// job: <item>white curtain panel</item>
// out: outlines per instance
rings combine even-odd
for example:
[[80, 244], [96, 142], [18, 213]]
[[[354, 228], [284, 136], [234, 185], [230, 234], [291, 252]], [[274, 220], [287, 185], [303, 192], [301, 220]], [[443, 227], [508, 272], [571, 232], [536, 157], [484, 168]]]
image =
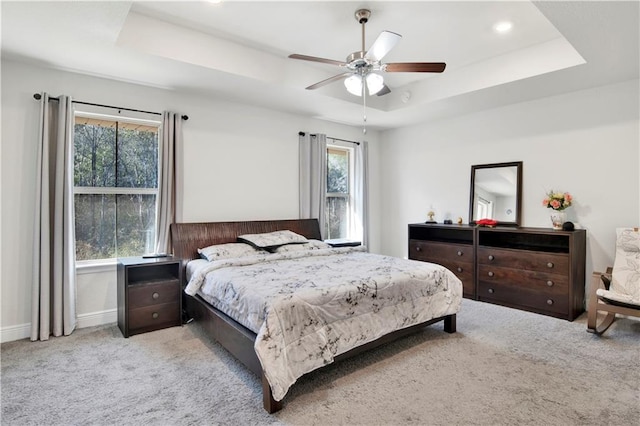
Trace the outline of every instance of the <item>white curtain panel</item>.
[[176, 220], [176, 176], [180, 174], [177, 169], [179, 166], [176, 160], [176, 153], [181, 150], [182, 142], [182, 118], [180, 114], [165, 111], [163, 114], [162, 133], [161, 145], [159, 150], [160, 154], [159, 165], [157, 212], [156, 221], [157, 226], [156, 233], [156, 240], [155, 253], [172, 253], [172, 244], [170, 238], [170, 225]]
[[299, 138], [299, 214], [301, 219], [317, 218], [319, 222], [321, 235], [324, 239], [325, 233], [325, 203], [327, 171], [326, 149], [327, 151], [326, 135], [323, 134], [311, 135], [307, 133], [300, 133]]
[[368, 224], [369, 218], [369, 198], [368, 200], [369, 186], [368, 149], [368, 142], [364, 141], [355, 147], [354, 154], [354, 172], [355, 176], [354, 187], [354, 213], [352, 216], [353, 221], [352, 228], [356, 236], [360, 235], [362, 245], [368, 248], [369, 236], [369, 228]]
[[58, 336], [71, 334], [76, 325], [75, 231], [74, 227], [73, 172], [73, 111], [71, 98], [67, 96], [59, 96], [58, 101], [51, 101], [49, 95], [44, 93], [41, 98], [40, 108], [39, 141], [37, 164], [37, 178], [34, 237], [32, 303], [31, 340], [47, 340], [51, 334]]

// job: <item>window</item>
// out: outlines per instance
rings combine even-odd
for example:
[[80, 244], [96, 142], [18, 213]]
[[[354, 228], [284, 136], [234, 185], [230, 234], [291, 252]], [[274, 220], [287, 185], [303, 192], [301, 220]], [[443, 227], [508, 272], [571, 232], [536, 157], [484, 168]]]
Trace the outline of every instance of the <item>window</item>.
[[351, 232], [350, 227], [351, 221], [350, 219], [352, 207], [353, 170], [352, 149], [339, 146], [332, 145], [327, 147], [327, 181], [325, 233], [325, 238], [329, 239], [348, 238]]
[[81, 261], [140, 255], [154, 250], [155, 240], [156, 202], [158, 190], [158, 161], [159, 121], [131, 119], [88, 113], [76, 112], [74, 127], [74, 191], [76, 250], [76, 260]]
[[493, 202], [489, 201], [482, 197], [478, 196], [477, 200], [477, 219], [490, 218], [494, 218], [493, 211]]

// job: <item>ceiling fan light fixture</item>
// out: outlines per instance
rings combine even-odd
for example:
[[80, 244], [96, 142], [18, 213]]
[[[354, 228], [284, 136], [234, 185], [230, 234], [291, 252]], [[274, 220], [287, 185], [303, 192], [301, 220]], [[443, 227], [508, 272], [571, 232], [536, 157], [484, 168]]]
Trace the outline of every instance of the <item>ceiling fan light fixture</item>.
[[358, 96], [362, 96], [362, 78], [360, 75], [354, 74], [344, 80], [344, 84], [349, 93]]
[[384, 80], [382, 76], [378, 74], [374, 73], [369, 73], [366, 77], [366, 81], [368, 90], [370, 95], [374, 95], [378, 93], [384, 86]]

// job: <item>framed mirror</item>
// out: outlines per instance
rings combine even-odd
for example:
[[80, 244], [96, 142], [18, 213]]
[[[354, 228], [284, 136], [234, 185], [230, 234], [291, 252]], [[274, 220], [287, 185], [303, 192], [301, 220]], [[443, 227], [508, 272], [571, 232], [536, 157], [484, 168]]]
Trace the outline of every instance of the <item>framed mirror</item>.
[[477, 220], [486, 218], [496, 220], [498, 225], [509, 226], [520, 226], [521, 216], [522, 184], [522, 162], [515, 162], [475, 165], [471, 166], [470, 206], [469, 223], [474, 225]]

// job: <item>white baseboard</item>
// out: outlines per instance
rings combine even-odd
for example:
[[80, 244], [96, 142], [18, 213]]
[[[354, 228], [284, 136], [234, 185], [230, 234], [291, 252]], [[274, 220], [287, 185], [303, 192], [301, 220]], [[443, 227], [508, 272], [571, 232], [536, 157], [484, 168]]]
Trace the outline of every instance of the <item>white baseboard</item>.
[[113, 323], [117, 323], [117, 309], [108, 310], [95, 312], [84, 314], [77, 315], [77, 328], [83, 328], [107, 324]]
[[16, 325], [12, 326], [4, 327], [0, 329], [0, 343], [4, 343], [23, 339], [30, 338], [31, 330], [31, 326], [30, 322], [25, 324]]
[[[113, 323], [117, 322], [117, 309], [113, 309], [102, 311], [77, 315], [77, 328], [83, 328], [107, 324]], [[4, 343], [23, 339], [30, 338], [31, 330], [31, 324], [29, 323], [0, 328], [0, 343]]]

